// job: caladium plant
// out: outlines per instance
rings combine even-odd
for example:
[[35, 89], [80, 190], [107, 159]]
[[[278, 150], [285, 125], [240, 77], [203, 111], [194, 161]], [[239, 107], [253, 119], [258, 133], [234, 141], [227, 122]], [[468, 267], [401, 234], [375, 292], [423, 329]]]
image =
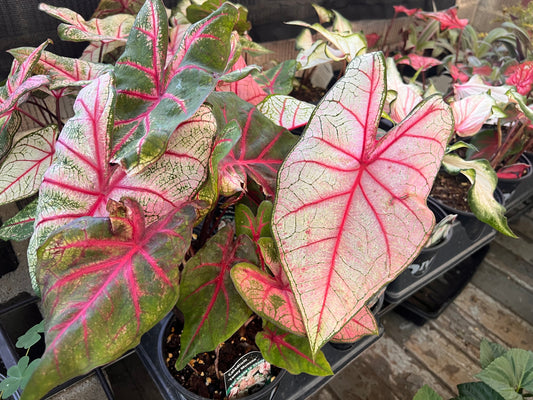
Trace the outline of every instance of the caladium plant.
[[[352, 342], [363, 336], [377, 333], [377, 324], [367, 302], [412, 262], [431, 234], [435, 218], [425, 203], [454, 126], [451, 108], [437, 95], [422, 100], [387, 134], [378, 129], [388, 92], [385, 58], [380, 52], [350, 57], [344, 75], [316, 106], [289, 97], [295, 63], [284, 63], [265, 73], [245, 64], [241, 55], [250, 43], [241, 40], [244, 8], [228, 3], [194, 9], [195, 20], [178, 27], [183, 16], [171, 21], [181, 34], [169, 40], [169, 20], [161, 0], [145, 0], [133, 22], [122, 54], [114, 65], [68, 59], [43, 52], [42, 48], [13, 50], [21, 66], [41, 75], [24, 74], [10, 82], [40, 81], [39, 88], [59, 100], [66, 92], [77, 93], [73, 116], [66, 121], [43, 106], [45, 116], [53, 115], [56, 128], [43, 124], [41, 131], [15, 136], [1, 167], [11, 171], [10, 181], [24, 182], [29, 189], [20, 198], [39, 192], [39, 198], [2, 228], [3, 237], [31, 238], [28, 257], [37, 292], [41, 294], [45, 320], [47, 348], [23, 395], [25, 399], [39, 399], [57, 384], [113, 360], [138, 343], [141, 336], [176, 305], [186, 316], [178, 368], [185, 367], [196, 353], [215, 350], [255, 313], [263, 319], [263, 328], [256, 340], [266, 360], [293, 373], [329, 374], [333, 373], [320, 349], [327, 341]], [[88, 35], [91, 25], [66, 11], [43, 6], [48, 12], [62, 15], [72, 26], [63, 28]], [[97, 15], [104, 20], [116, 16], [112, 9], [129, 10], [123, 0], [114, 7], [107, 0]], [[6, 102], [6, 115], [13, 114], [17, 100]], [[19, 198], [19, 189], [1, 199], [4, 203]], [[289, 130], [305, 126], [301, 137]]]

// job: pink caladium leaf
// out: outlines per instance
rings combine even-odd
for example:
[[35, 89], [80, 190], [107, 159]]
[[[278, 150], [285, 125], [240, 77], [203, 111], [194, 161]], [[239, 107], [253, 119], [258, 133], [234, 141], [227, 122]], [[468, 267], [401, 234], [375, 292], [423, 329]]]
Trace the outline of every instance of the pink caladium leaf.
[[332, 342], [343, 343], [352, 343], [367, 335], [377, 335], [379, 330], [376, 319], [370, 309], [365, 305], [331, 340]]
[[418, 71], [425, 71], [434, 66], [441, 65], [442, 63], [441, 61], [432, 57], [426, 57], [422, 56], [412, 53], [405, 56], [398, 54], [395, 58], [397, 64], [403, 64], [411, 66], [414, 69]]
[[380, 288], [400, 273], [419, 252], [430, 233], [434, 222], [433, 214], [426, 205], [426, 200], [441, 162], [447, 142], [453, 129], [453, 120], [449, 106], [437, 95], [424, 100], [399, 124], [378, 140], [378, 128], [386, 93], [384, 56], [380, 53], [371, 53], [357, 58], [349, 65], [343, 78], [339, 80], [317, 107], [300, 141], [287, 157], [279, 173], [277, 194], [272, 224], [273, 233], [280, 251], [280, 256], [303, 317], [312, 350], [316, 351], [351, 319]]
[[306, 125], [310, 118], [315, 106], [312, 104], [298, 100], [290, 96], [284, 95], [270, 95], [257, 105], [258, 110], [262, 112], [269, 119], [276, 124], [290, 130]]
[[2, 225], [0, 228], [0, 239], [8, 241], [6, 240], [22, 241], [30, 238], [34, 231], [35, 216], [37, 208], [37, 199], [35, 199], [22, 210], [17, 213], [16, 215], [6, 221], [3, 221]]
[[[59, 56], [47, 51], [43, 51], [34, 68], [35, 73], [49, 76], [51, 80], [49, 87], [52, 90], [56, 90], [71, 87], [77, 87], [84, 86], [100, 76], [111, 71], [113, 66], [102, 64], [94, 63], [73, 58]], [[35, 49], [28, 47], [22, 47], [8, 51], [19, 62], [27, 57]]]
[[492, 107], [496, 105], [495, 100], [489, 95], [485, 93], [465, 97], [452, 103], [451, 106], [455, 122], [455, 131], [458, 136], [465, 137], [475, 135], [492, 114]]
[[38, 279], [42, 289], [42, 301], [45, 319], [47, 347], [39, 366], [33, 375], [24, 392], [24, 399], [40, 399], [52, 388], [74, 377], [88, 372], [97, 366], [110, 362], [138, 344], [142, 335], [151, 328], [171, 310], [178, 298], [179, 267], [190, 244], [193, 223], [196, 217], [194, 208], [189, 205], [173, 212], [146, 227], [142, 208], [133, 200], [125, 197], [121, 203], [109, 201], [109, 217], [87, 217], [78, 219], [54, 232], [39, 250], [39, 268]]
[[176, 363], [176, 369], [181, 370], [197, 353], [215, 350], [217, 346], [233, 335], [246, 321], [251, 316], [251, 311], [235, 289], [230, 276], [230, 271], [236, 263], [245, 261], [257, 263], [253, 243], [244, 234], [234, 240], [234, 230], [230, 225], [226, 225], [201, 248], [186, 264], [183, 271], [180, 286], [180, 297], [177, 306], [186, 316], [182, 333], [180, 355]]
[[274, 124], [253, 106], [239, 98], [234, 93], [226, 92], [215, 92], [210, 95], [208, 102], [214, 106], [213, 110], [221, 126], [232, 120], [237, 121], [242, 130], [242, 135], [239, 141], [219, 165], [220, 181], [220, 189], [222, 194], [231, 195], [246, 188], [247, 176], [259, 184], [266, 195], [273, 196], [275, 191], [277, 173], [283, 159], [298, 139], [287, 130]]
[[296, 60], [287, 60], [267, 70], [253, 75], [254, 79], [267, 94], [272, 95], [289, 95], [293, 88], [293, 81], [296, 71], [297, 64]]
[[228, 63], [232, 62], [236, 50], [232, 32], [237, 16], [237, 9], [227, 2], [209, 17], [190, 26], [185, 39], [181, 42], [180, 49], [167, 64], [168, 32], [167, 14], [161, 0], [148, 0], [140, 11], [136, 19], [123, 54], [116, 63], [115, 72], [117, 83], [117, 97], [115, 127], [112, 143], [112, 160], [120, 163], [130, 172], [139, 172], [164, 154], [170, 136], [179, 124], [191, 117], [202, 104], [207, 96], [215, 87], [220, 77], [229, 67]]
[[517, 163], [512, 165], [501, 167], [497, 172], [497, 177], [500, 179], [517, 179], [522, 177], [530, 170], [530, 165], [525, 163]]
[[57, 141], [54, 161], [46, 172], [41, 185], [35, 231], [28, 249], [28, 257], [31, 274], [35, 265], [35, 251], [51, 232], [76, 218], [87, 216], [107, 216], [106, 204], [109, 198], [117, 200], [125, 196], [135, 199], [143, 208], [149, 224], [187, 202], [194, 196], [206, 178], [211, 146], [217, 129], [214, 116], [206, 106], [202, 106], [193, 117], [180, 125], [173, 134], [162, 157], [139, 174], [129, 175], [119, 166], [110, 164], [109, 136], [113, 126], [113, 113], [116, 96], [111, 76], [107, 73], [81, 90], [74, 105], [75, 116], [67, 121]]
[[[254, 105], [259, 103], [267, 96], [267, 92], [255, 81], [253, 77], [248, 74], [244, 77], [234, 82], [220, 82], [217, 87], [217, 91], [233, 92], [242, 99]], [[242, 56], [240, 56], [230, 71], [238, 71], [246, 68], [247, 64]]]
[[139, 11], [146, 0], [100, 0], [97, 8], [93, 14], [91, 18], [103, 18], [111, 15], [120, 14], [125, 14], [136, 15]]
[[312, 353], [308, 340], [304, 337], [294, 335], [268, 323], [263, 325], [263, 330], [257, 333], [255, 340], [265, 360], [272, 364], [285, 369], [290, 373], [296, 375], [302, 373], [320, 376], [334, 375], [330, 365], [323, 353], [320, 351], [316, 354]]
[[38, 191], [43, 176], [47, 168], [51, 165], [55, 149], [55, 143], [58, 132], [57, 126], [51, 125], [37, 131], [26, 134], [19, 137], [15, 136], [13, 146], [3, 161], [0, 167], [0, 204], [5, 204], [28, 197], [34, 194]]
[[117, 14], [103, 19], [95, 18], [87, 21], [79, 14], [67, 8], [53, 6], [41, 3], [39, 9], [56, 18], [64, 22], [58, 26], [58, 34], [61, 39], [67, 41], [83, 42], [84, 41], [92, 42], [96, 41], [105, 43], [116, 42], [123, 42], [118, 45], [124, 45], [133, 24], [135, 18], [131, 15], [127, 14]]

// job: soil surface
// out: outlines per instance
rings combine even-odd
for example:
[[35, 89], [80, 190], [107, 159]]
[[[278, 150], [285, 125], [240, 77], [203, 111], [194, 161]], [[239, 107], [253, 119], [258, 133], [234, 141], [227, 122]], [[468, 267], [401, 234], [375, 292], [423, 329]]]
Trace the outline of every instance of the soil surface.
[[[175, 363], [179, 355], [182, 323], [178, 318], [174, 317], [167, 328], [166, 341], [163, 345], [163, 353], [167, 367], [176, 380], [189, 391], [210, 399], [226, 399], [223, 373], [230, 369], [241, 356], [252, 351], [260, 351], [255, 343], [255, 335], [262, 329], [262, 322], [259, 317], [255, 317], [241, 328], [219, 348], [218, 365], [219, 376], [217, 373], [215, 365], [217, 357], [215, 351], [199, 354], [181, 371], [175, 370]], [[273, 375], [275, 376], [281, 372], [279, 368], [272, 366]]]
[[453, 175], [440, 171], [437, 176], [430, 194], [432, 197], [447, 205], [448, 206], [461, 211], [467, 212], [471, 212], [468, 203], [468, 191], [471, 185], [465, 177], [461, 174]]

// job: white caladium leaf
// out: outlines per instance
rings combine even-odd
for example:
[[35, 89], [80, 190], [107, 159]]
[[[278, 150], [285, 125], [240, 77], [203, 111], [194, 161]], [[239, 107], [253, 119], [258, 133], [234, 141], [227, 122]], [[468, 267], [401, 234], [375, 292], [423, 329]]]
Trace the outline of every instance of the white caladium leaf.
[[55, 142], [58, 132], [57, 126], [53, 125], [25, 135], [19, 138], [15, 137], [13, 146], [0, 167], [0, 204], [5, 204], [28, 197], [36, 193], [39, 189], [43, 175], [52, 162], [54, 151]]
[[415, 107], [423, 99], [420, 92], [419, 88], [413, 84], [405, 84], [402, 79], [392, 58], [388, 58], [386, 62], [387, 70], [387, 87], [389, 92], [387, 94], [387, 102], [389, 105], [389, 115], [394, 122], [398, 123], [404, 119]]
[[459, 136], [466, 137], [471, 136], [477, 133], [492, 114], [492, 110], [496, 103], [494, 99], [489, 94], [479, 94], [465, 97], [460, 100], [451, 103], [451, 106], [455, 122], [455, 131]]
[[454, 90], [456, 99], [459, 100], [472, 95], [488, 93], [491, 97], [492, 96], [497, 103], [508, 103], [509, 99], [506, 93], [511, 89], [511, 86], [506, 85], [498, 86], [493, 86], [485, 84], [482, 79], [479, 75], [473, 75], [469, 81], [463, 84], [454, 84]]
[[258, 110], [262, 112], [269, 119], [276, 124], [289, 130], [297, 128], [307, 124], [315, 107], [313, 104], [298, 100], [290, 96], [284, 95], [270, 95], [257, 105]]
[[378, 140], [378, 124], [381, 116], [386, 94], [384, 57], [380, 52], [355, 58], [347, 67], [346, 73], [318, 105], [301, 139], [287, 157], [278, 174], [278, 188], [272, 226], [283, 266], [302, 313], [311, 348], [315, 352], [350, 320], [380, 288], [400, 273], [416, 257], [434, 226], [434, 216], [427, 206], [426, 201], [453, 127], [453, 120], [449, 106], [440, 98], [435, 96], [422, 101], [402, 122]]
[[504, 215], [506, 211], [505, 207], [495, 199], [493, 194], [496, 189], [498, 179], [496, 173], [487, 160], [465, 160], [455, 154], [445, 154], [442, 165], [449, 173], [454, 174], [462, 173], [469, 180], [472, 185], [468, 193], [468, 202], [471, 210], [478, 219], [488, 224], [497, 230], [511, 237], [517, 237], [511, 230], [507, 223], [507, 219]]
[[87, 21], [79, 14], [67, 8], [53, 6], [41, 3], [39, 9], [56, 18], [65, 23], [59, 25], [58, 30], [59, 37], [63, 40], [79, 42], [87, 41], [91, 42], [95, 41], [107, 43], [114, 41], [123, 42], [118, 45], [124, 45], [126, 41], [135, 19], [133, 15], [123, 14], [118, 14], [101, 19], [97, 18]]

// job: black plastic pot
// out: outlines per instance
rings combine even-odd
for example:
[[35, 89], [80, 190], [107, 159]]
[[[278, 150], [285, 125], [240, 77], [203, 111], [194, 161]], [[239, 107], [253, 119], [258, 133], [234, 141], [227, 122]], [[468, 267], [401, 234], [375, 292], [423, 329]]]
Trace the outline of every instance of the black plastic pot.
[[437, 318], [453, 301], [462, 291], [471, 279], [488, 252], [490, 246], [486, 245], [471, 255], [454, 267], [427, 285], [422, 288], [395, 308], [395, 311], [420, 326], [426, 323], [428, 320]]
[[[143, 336], [140, 344], [137, 348], [137, 353], [156, 384], [164, 400], [206, 400], [187, 391], [179, 385], [169, 372], [163, 359], [162, 348], [165, 330], [173, 314], [169, 314], [152, 329]], [[334, 376], [322, 377], [304, 374], [294, 375], [285, 372], [263, 390], [251, 396], [261, 396], [257, 397], [248, 396], [242, 399], [295, 400], [302, 400], [309, 396], [329, 381]], [[334, 372], [338, 372], [367, 348], [380, 338], [384, 331], [380, 327], [380, 334], [376, 336], [367, 336], [353, 344], [336, 349], [331, 343], [326, 344], [322, 349]]]
[[502, 191], [508, 213], [513, 211], [512, 209], [524, 200], [532, 196], [533, 196], [533, 161], [525, 154], [519, 158], [518, 162], [528, 164], [529, 168], [526, 174], [520, 178], [510, 179], [498, 178], [498, 188]]

